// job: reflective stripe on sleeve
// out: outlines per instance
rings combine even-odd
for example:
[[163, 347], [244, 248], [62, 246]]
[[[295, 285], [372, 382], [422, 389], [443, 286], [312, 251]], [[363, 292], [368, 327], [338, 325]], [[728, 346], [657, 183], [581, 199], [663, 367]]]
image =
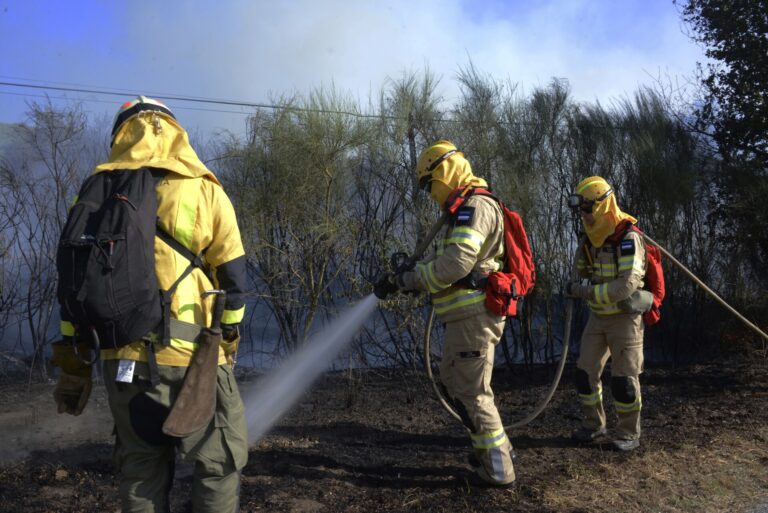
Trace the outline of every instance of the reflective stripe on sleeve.
[[469, 227], [457, 227], [452, 230], [449, 238], [445, 239], [446, 245], [451, 244], [466, 244], [479, 252], [486, 238], [479, 232]]
[[440, 281], [435, 277], [434, 270], [434, 260], [425, 264], [417, 264], [416, 271], [419, 275], [422, 281], [426, 286], [428, 291], [434, 294], [449, 287], [450, 285]]
[[606, 305], [610, 304], [608, 293], [608, 283], [594, 285], [593, 292], [595, 298], [595, 302], [600, 305]]
[[75, 335], [75, 330], [74, 326], [71, 322], [62, 320], [60, 323], [60, 332], [62, 336], [70, 336], [70, 337]]
[[628, 256], [623, 256], [618, 259], [618, 265], [619, 263], [618, 270], [620, 271], [624, 271], [632, 269], [635, 259], [635, 255], [630, 255]]
[[225, 309], [222, 314], [221, 323], [226, 324], [237, 324], [241, 322], [244, 316], [245, 306], [235, 310], [229, 310]]

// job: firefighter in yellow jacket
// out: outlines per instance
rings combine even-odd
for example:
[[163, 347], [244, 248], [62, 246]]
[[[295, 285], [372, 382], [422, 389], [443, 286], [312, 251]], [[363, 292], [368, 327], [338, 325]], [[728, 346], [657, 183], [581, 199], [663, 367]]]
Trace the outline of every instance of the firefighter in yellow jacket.
[[[239, 338], [238, 326], [244, 315], [245, 257], [233, 207], [217, 179], [199, 159], [189, 143], [188, 136], [167, 107], [156, 100], [142, 96], [121, 106], [113, 125], [111, 149], [108, 161], [96, 167], [94, 173], [149, 168], [165, 170], [156, 186], [159, 226], [195, 255], [205, 250], [204, 259], [212, 278], [196, 266], [179, 284], [171, 303], [172, 324], [169, 345], [137, 341], [119, 348], [102, 350], [103, 373], [116, 433], [114, 460], [120, 476], [119, 492], [124, 513], [168, 511], [168, 495], [173, 479], [173, 469], [177, 452], [194, 465], [192, 503], [194, 512], [228, 513], [239, 510], [240, 471], [247, 461], [247, 441], [244, 409], [231, 366]], [[215, 416], [206, 427], [184, 438], [169, 437], [162, 432], [162, 425], [180, 389], [196, 348], [195, 328], [211, 325], [213, 298], [203, 298], [203, 291], [220, 288], [227, 292], [225, 308], [221, 320], [224, 339], [219, 351]], [[91, 368], [71, 354], [72, 344], [54, 344], [54, 363], [63, 369], [54, 394], [60, 413], [81, 414], [91, 389]], [[188, 267], [189, 261], [161, 239], [155, 236], [155, 269], [159, 287], [166, 291]], [[74, 327], [62, 311], [62, 334], [65, 340], [76, 335]], [[159, 373], [159, 384], [153, 385], [150, 374]], [[148, 363], [148, 357], [156, 360], [156, 369]]]
[[[495, 405], [491, 385], [495, 348], [503, 332], [506, 319], [489, 312], [485, 305], [485, 291], [470, 281], [473, 276], [482, 276], [502, 269], [504, 253], [504, 217], [497, 201], [486, 196], [472, 195], [461, 205], [450, 223], [435, 255], [430, 259], [418, 263], [413, 271], [405, 272], [395, 278], [395, 285], [402, 291], [428, 291], [437, 316], [445, 323], [445, 336], [440, 375], [446, 394], [470, 432], [471, 441], [476, 457], [475, 470], [483, 481], [492, 485], [510, 485], [515, 479], [512, 458], [512, 448]], [[486, 181], [473, 175], [470, 164], [451, 142], [441, 140], [424, 149], [417, 162], [419, 185], [430, 192], [431, 197], [442, 207], [454, 189], [467, 186], [487, 188]]]
[[640, 433], [640, 413], [642, 405], [639, 377], [643, 369], [643, 340], [644, 328], [642, 315], [650, 306], [652, 295], [643, 289], [646, 264], [645, 244], [640, 234], [627, 228], [637, 220], [620, 210], [613, 190], [602, 177], [592, 176], [581, 181], [569, 199], [570, 206], [579, 211], [586, 236], [580, 243], [575, 264], [579, 275], [589, 283], [575, 282], [567, 284], [566, 295], [586, 300], [591, 313], [583, 333], [575, 378], [578, 395], [585, 417], [581, 427], [572, 433], [573, 438], [580, 442], [590, 442], [606, 435], [606, 416], [603, 406], [602, 373], [609, 358], [611, 359], [611, 390], [618, 419], [613, 445], [619, 450], [630, 451], [639, 447]]

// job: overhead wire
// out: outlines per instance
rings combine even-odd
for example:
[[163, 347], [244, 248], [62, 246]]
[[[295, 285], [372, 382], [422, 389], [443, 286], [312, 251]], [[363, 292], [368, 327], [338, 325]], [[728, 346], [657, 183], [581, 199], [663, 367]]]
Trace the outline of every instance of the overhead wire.
[[[154, 93], [147, 91], [148, 95], [161, 100], [221, 105], [254, 109], [283, 110], [308, 113], [343, 115], [364, 119], [407, 120], [407, 117], [379, 114], [369, 114], [342, 110], [322, 109], [296, 106], [288, 104], [278, 105], [261, 102], [221, 99], [197, 96], [188, 96], [170, 93]], [[47, 85], [52, 83], [44, 81], [17, 77], [0, 76], [0, 86], [90, 94], [119, 96], [123, 98], [134, 97], [137, 93], [105, 86], [92, 86], [70, 83], [58, 83], [69, 85]], [[540, 123], [529, 121], [515, 121], [496, 119], [491, 124], [514, 126], [539, 126]], [[248, 112], [215, 109], [206, 109], [181, 106], [176, 108], [199, 111], [247, 115], [252, 114]], [[475, 122], [447, 117], [434, 119], [438, 122], [453, 123], [469, 123], [479, 125], [486, 125], [490, 123], [481, 121]], [[623, 126], [619, 124], [597, 125], [592, 124], [592, 128], [611, 130], [632, 130], [634, 126]], [[73, 101], [105, 103], [106, 100], [58, 97], [56, 99]], [[33, 97], [42, 97], [38, 95], [0, 91], [0, 94], [9, 94]], [[562, 127], [568, 126], [566, 121], [560, 121], [556, 123]], [[39, 82], [39, 84], [33, 84], [28, 82]]]
[[[328, 114], [341, 114], [359, 118], [380, 119], [397, 119], [392, 116], [384, 116], [376, 114], [366, 114], [348, 111], [325, 109], [317, 109], [287, 105], [275, 105], [266, 103], [229, 100], [168, 94], [152, 94], [153, 98], [169, 101], [175, 101], [244, 107], [257, 109], [286, 110], [311, 113]], [[116, 90], [111, 91], [79, 87], [69, 87], [50, 85], [42, 85], [4, 81], [0, 81], [1, 86], [48, 90], [86, 94], [94, 94], [118, 96], [124, 98], [136, 95], [136, 93]], [[88, 99], [81, 99], [81, 101], [93, 101]]]

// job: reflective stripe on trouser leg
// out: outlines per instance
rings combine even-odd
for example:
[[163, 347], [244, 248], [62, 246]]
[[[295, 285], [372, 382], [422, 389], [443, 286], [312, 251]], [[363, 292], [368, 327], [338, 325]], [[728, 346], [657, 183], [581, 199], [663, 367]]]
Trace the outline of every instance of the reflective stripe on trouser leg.
[[484, 466], [488, 475], [495, 481], [501, 483], [509, 482], [515, 478], [513, 468], [512, 470], [511, 456], [512, 446], [503, 428], [501, 428], [495, 431], [471, 435], [472, 443], [473, 447], [481, 462], [484, 462]]
[[595, 430], [606, 425], [606, 417], [602, 401], [602, 391], [601, 376], [610, 355], [608, 344], [605, 334], [600, 327], [600, 319], [594, 314], [590, 314], [589, 318], [582, 335], [580, 352], [576, 367], [586, 373], [590, 394], [579, 393], [578, 398], [581, 404], [584, 416], [583, 427], [591, 430]]
[[641, 433], [640, 421], [641, 417], [642, 402], [639, 379], [634, 376], [629, 376], [625, 377], [613, 377], [612, 382], [615, 386], [619, 380], [624, 381], [623, 385], [630, 390], [622, 394], [617, 394], [614, 390], [614, 403], [618, 418], [617, 427], [617, 434], [619, 438], [630, 439], [639, 438]]
[[602, 397], [602, 385], [598, 382], [597, 387], [597, 391], [591, 394], [579, 394], [579, 401], [581, 402], [584, 419], [583, 426], [593, 430], [597, 429], [606, 425], [606, 415], [604, 409]]
[[[463, 405], [474, 429], [472, 441], [477, 455], [486, 472], [495, 482], [506, 483], [514, 480], [514, 472], [511, 456], [511, 445], [503, 430], [503, 425], [494, 401], [494, 396], [491, 385], [495, 347], [501, 336], [504, 325], [503, 318], [485, 312], [462, 320], [446, 323], [443, 356], [441, 364], [441, 378], [452, 400]], [[478, 446], [474, 436], [479, 436], [487, 441]], [[487, 436], [495, 432], [493, 442]]]
[[641, 388], [639, 376], [642, 372], [644, 362], [643, 347], [644, 327], [641, 314], [625, 314], [605, 322], [607, 334], [612, 355], [611, 367], [613, 396], [618, 418], [617, 427], [617, 434], [619, 438], [632, 439], [639, 438], [641, 433], [641, 411], [642, 407]]

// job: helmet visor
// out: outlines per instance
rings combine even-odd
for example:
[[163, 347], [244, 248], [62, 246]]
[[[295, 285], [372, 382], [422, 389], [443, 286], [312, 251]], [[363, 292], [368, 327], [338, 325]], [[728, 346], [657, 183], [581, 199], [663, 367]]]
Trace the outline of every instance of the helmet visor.
[[609, 197], [613, 193], [612, 189], [608, 189], [604, 194], [594, 200], [589, 200], [579, 194], [570, 194], [567, 200], [568, 206], [573, 210], [578, 209], [585, 213], [591, 213], [595, 203], [602, 201]]
[[438, 158], [427, 168], [427, 172], [431, 172], [435, 169], [445, 160], [459, 151], [457, 150], [450, 150], [442, 155]]

